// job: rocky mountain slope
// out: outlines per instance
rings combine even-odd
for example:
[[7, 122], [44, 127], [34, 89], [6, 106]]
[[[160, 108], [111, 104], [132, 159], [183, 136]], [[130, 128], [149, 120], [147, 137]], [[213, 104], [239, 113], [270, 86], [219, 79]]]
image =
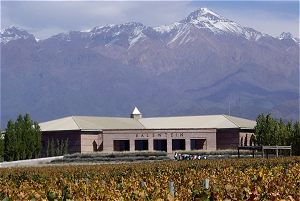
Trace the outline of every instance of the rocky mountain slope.
[[173, 24], [156, 27], [149, 27], [137, 22], [132, 22], [124, 24], [99, 26], [87, 31], [73, 31], [56, 35], [44, 40], [39, 40], [33, 35], [19, 28], [13, 27], [1, 31], [1, 106], [2, 127], [6, 125], [8, 119], [15, 118], [18, 113], [29, 112], [33, 118], [42, 121], [69, 115], [92, 115], [125, 116], [129, 114], [134, 105], [138, 106], [145, 116], [214, 114], [225, 113], [254, 119], [260, 112], [272, 112], [275, 116], [287, 119], [299, 119], [299, 39], [295, 38], [289, 33], [284, 33], [277, 38], [238, 24], [206, 8], [200, 8], [182, 20]]

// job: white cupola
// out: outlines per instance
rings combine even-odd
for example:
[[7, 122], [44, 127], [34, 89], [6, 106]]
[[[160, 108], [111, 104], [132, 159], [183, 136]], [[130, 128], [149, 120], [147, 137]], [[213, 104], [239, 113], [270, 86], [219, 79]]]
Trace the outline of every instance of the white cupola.
[[142, 115], [136, 106], [131, 114], [131, 118], [135, 119], [139, 119], [142, 118]]

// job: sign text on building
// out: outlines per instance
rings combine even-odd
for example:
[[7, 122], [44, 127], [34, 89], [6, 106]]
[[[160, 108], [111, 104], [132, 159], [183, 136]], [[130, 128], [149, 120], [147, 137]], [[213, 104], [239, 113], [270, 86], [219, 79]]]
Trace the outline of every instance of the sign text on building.
[[146, 133], [136, 134], [136, 138], [145, 138], [154, 137], [152, 138], [159, 137], [166, 138], [170, 137], [173, 138], [180, 137], [184, 137], [184, 135], [181, 131], [181, 133], [173, 132], [175, 133], [169, 133], [165, 132], [163, 133]]

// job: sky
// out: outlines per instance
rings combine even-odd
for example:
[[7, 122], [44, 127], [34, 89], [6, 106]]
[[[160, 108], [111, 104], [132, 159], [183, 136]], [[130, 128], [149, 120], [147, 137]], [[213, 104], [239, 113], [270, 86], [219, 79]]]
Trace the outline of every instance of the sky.
[[33, 34], [40, 39], [44, 39], [56, 34], [64, 32], [86, 30], [91, 29], [96, 26], [101, 26], [107, 24], [119, 24], [127, 22], [140, 22], [147, 26], [152, 26], [167, 25], [183, 19], [192, 12], [202, 7], [207, 7], [215, 12], [244, 26], [250, 27], [267, 34], [277, 37], [283, 32], [290, 32], [295, 36], [299, 38], [299, 1], [239, 1], [71, 1], [1, 1], [1, 29], [12, 26], [16, 26], [24, 29]]

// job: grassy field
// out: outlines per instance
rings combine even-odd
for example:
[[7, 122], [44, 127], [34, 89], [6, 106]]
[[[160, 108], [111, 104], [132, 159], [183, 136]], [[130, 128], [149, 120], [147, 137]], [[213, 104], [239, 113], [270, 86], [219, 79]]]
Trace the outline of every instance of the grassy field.
[[[35, 167], [0, 169], [0, 200], [6, 199], [17, 200], [227, 200], [300, 200], [300, 157], [289, 157], [285, 158], [280, 158], [264, 159], [260, 158], [215, 160], [168, 161], [118, 164], [86, 165], [71, 165], [44, 167]], [[209, 187], [207, 190], [203, 185], [203, 180], [209, 179]], [[173, 182], [174, 188], [174, 197], [172, 192], [169, 188], [170, 182]]]

